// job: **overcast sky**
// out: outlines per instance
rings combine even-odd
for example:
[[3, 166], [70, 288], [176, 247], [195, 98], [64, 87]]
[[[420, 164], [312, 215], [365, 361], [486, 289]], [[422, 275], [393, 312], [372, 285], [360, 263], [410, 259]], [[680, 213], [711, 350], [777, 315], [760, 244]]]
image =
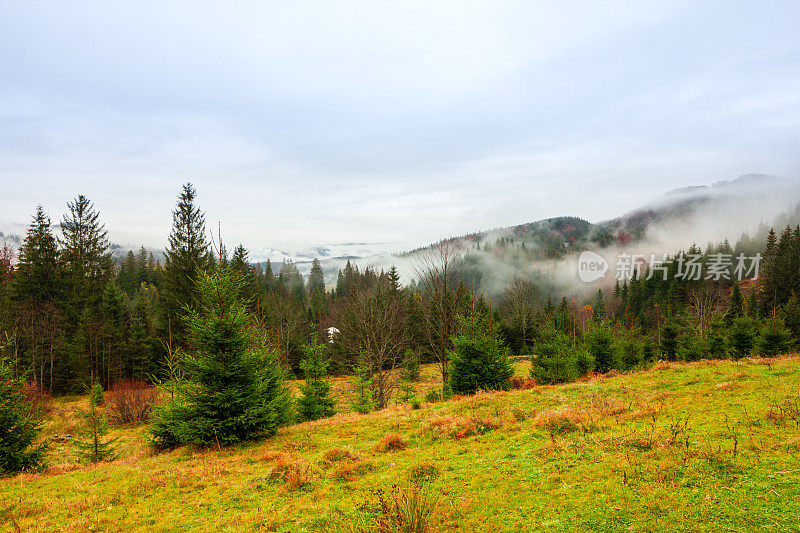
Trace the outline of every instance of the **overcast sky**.
[[169, 233], [171, 210], [183, 181], [195, 183], [210, 226], [220, 222], [227, 243], [242, 242], [259, 257], [272, 248], [296, 251], [309, 246], [383, 242], [376, 248], [405, 249], [447, 236], [567, 214], [595, 221], [614, 216], [673, 188], [759, 172], [800, 177], [800, 2], [541, 2], [333, 2], [25, 2], [0, 0], [0, 228], [27, 221], [38, 202], [59, 219], [68, 201], [81, 192], [92, 198], [116, 241], [162, 248]]

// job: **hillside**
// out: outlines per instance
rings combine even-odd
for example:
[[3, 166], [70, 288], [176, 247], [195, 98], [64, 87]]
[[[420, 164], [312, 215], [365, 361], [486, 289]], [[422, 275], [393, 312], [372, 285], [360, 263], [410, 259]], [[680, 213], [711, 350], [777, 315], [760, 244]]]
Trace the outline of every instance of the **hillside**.
[[[402, 405], [364, 416], [345, 412], [327, 420], [294, 425], [258, 445], [200, 451], [185, 448], [153, 456], [145, 445], [145, 429], [115, 429], [120, 458], [94, 467], [73, 463], [69, 444], [53, 444], [48, 472], [0, 480], [0, 519], [7, 531], [363, 531], [380, 512], [376, 502], [391, 495], [393, 485], [408, 496], [413, 478], [430, 480], [431, 498], [437, 501], [431, 518], [434, 531], [780, 531], [797, 530], [800, 513], [800, 432], [800, 357], [787, 356], [775, 359], [659, 364], [650, 370], [623, 375], [598, 377], [569, 385], [539, 387], [424, 404], [418, 411]], [[75, 397], [59, 400], [45, 427], [45, 434], [75, 432], [76, 408], [87, 400]], [[438, 376], [427, 366], [420, 389], [433, 387]], [[340, 380], [335, 387], [341, 397], [348, 387]]]

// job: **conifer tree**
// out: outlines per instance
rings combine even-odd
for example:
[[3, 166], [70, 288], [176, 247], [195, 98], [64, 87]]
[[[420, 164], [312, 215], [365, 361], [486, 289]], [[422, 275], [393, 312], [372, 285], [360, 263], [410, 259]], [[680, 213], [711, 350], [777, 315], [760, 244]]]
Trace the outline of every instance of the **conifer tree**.
[[39, 205], [19, 251], [13, 282], [13, 293], [17, 302], [27, 302], [35, 304], [58, 301], [63, 293], [63, 277], [59, 253], [56, 240], [52, 233], [50, 220], [45, 213], [43, 207]]
[[734, 320], [733, 327], [730, 333], [729, 343], [735, 359], [739, 359], [750, 354], [754, 346], [755, 334], [753, 330], [753, 321], [749, 318], [740, 318]]
[[766, 321], [760, 337], [760, 353], [766, 356], [771, 357], [787, 352], [787, 345], [789, 338], [789, 333], [786, 329], [783, 322], [779, 319], [770, 319]]
[[743, 300], [738, 280], [735, 280], [733, 286], [728, 309], [725, 318], [726, 322], [729, 324], [736, 318], [743, 316]]
[[377, 403], [374, 398], [372, 387], [372, 372], [368, 366], [361, 364], [355, 368], [355, 377], [353, 381], [353, 385], [355, 390], [355, 397], [350, 404], [353, 411], [362, 414], [366, 414], [376, 409]]
[[593, 310], [593, 321], [599, 322], [605, 319], [605, 307], [604, 296], [602, 290], [598, 289]]
[[335, 400], [329, 396], [330, 386], [327, 376], [328, 362], [324, 360], [324, 345], [320, 344], [314, 337], [312, 341], [303, 346], [304, 357], [300, 364], [304, 377], [305, 383], [299, 387], [302, 395], [297, 404], [298, 414], [301, 420], [315, 420], [332, 416], [335, 412]]
[[62, 248], [61, 255], [65, 270], [68, 292], [68, 307], [74, 322], [87, 307], [97, 307], [106, 284], [113, 272], [112, 254], [105, 227], [99, 220], [99, 214], [94, 208], [93, 204], [84, 195], [80, 195], [72, 202], [68, 203], [68, 212], [61, 221], [62, 236], [59, 240]]
[[570, 381], [575, 378], [576, 370], [572, 354], [569, 348], [561, 344], [545, 343], [537, 346], [535, 350], [535, 356], [532, 360], [532, 364], [530, 372], [531, 378], [538, 384], [551, 384], [562, 383]]
[[393, 265], [390, 269], [388, 273], [388, 278], [390, 286], [392, 291], [396, 292], [400, 292], [402, 288], [400, 280], [400, 276], [396, 266]]
[[80, 438], [75, 441], [80, 458], [93, 463], [112, 460], [117, 456], [113, 445], [117, 439], [107, 440], [108, 428], [104, 414], [97, 408], [101, 402], [102, 388], [97, 382], [90, 387], [90, 409], [82, 413], [85, 423], [85, 427], [80, 433]]
[[595, 368], [598, 373], [604, 373], [609, 371], [617, 366], [616, 351], [613, 343], [614, 339], [613, 335], [609, 326], [601, 323], [592, 326], [586, 337], [586, 349], [594, 360]]
[[312, 266], [310, 272], [308, 280], [308, 291], [310, 295], [313, 295], [316, 291], [325, 292], [325, 283], [324, 274], [319, 261], [316, 257], [312, 262]]
[[41, 429], [41, 424], [34, 411], [31, 404], [22, 391], [22, 383], [14, 379], [11, 366], [5, 359], [0, 359], [0, 476], [10, 475], [23, 471], [35, 471], [42, 468], [46, 446], [42, 444], [36, 444], [35, 441]]
[[223, 446], [274, 434], [278, 427], [287, 421], [291, 399], [283, 382], [283, 373], [274, 357], [263, 350], [251, 350], [252, 340], [247, 328], [250, 316], [246, 307], [239, 299], [242, 283], [241, 277], [227, 269], [213, 274], [201, 272], [197, 280], [197, 305], [187, 316], [189, 339], [197, 351], [194, 357], [185, 357], [183, 361], [185, 384], [177, 390], [175, 399], [171, 401], [155, 416], [151, 429], [153, 445], [157, 448], [167, 448], [190, 443], [202, 446], [218, 445]]
[[513, 369], [508, 361], [509, 349], [501, 341], [496, 321], [482, 317], [475, 313], [466, 317], [461, 317], [461, 335], [452, 339], [453, 347], [448, 354], [450, 358], [450, 374], [449, 385], [455, 394], [473, 394], [480, 390], [507, 390], [510, 386], [510, 380], [513, 375]]
[[677, 326], [671, 322], [662, 327], [660, 338], [660, 348], [662, 353], [666, 360], [670, 361], [674, 361], [677, 355], [679, 330]]
[[187, 183], [183, 187], [178, 203], [173, 213], [173, 224], [165, 254], [166, 258], [161, 292], [163, 304], [164, 324], [172, 329], [171, 336], [179, 347], [185, 345], [186, 326], [182, 318], [185, 314], [185, 309], [191, 309], [195, 298], [198, 273], [210, 268], [212, 261], [205, 233], [205, 219], [203, 214], [195, 204], [196, 192], [191, 184]]

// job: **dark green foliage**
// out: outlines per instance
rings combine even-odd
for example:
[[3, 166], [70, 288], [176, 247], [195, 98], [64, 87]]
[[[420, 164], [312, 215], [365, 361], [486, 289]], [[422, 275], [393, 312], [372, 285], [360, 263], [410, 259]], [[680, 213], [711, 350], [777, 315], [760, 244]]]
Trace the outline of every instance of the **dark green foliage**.
[[642, 345], [642, 360], [645, 362], [650, 362], [654, 360], [655, 354], [655, 350], [650, 338], [646, 338]]
[[306, 382], [300, 386], [301, 396], [297, 402], [298, 415], [301, 420], [315, 420], [332, 416], [335, 412], [335, 400], [329, 396], [330, 384], [327, 378], [328, 363], [324, 358], [324, 346], [315, 338], [303, 347], [304, 357], [300, 364]]
[[679, 359], [689, 362], [697, 361], [705, 357], [705, 346], [700, 337], [695, 334], [686, 333], [681, 340], [679, 348]]
[[620, 359], [622, 370], [630, 370], [639, 366], [643, 360], [643, 355], [642, 344], [636, 340], [632, 339], [627, 339], [622, 342], [620, 346]]
[[169, 448], [180, 444], [213, 445], [223, 446], [271, 435], [288, 419], [291, 399], [283, 383], [283, 373], [272, 355], [263, 349], [252, 349], [252, 340], [246, 329], [250, 313], [238, 297], [243, 283], [242, 278], [226, 269], [214, 275], [199, 271], [196, 292], [198, 296], [195, 309], [189, 310], [187, 318], [189, 340], [196, 351], [193, 357], [186, 357], [182, 360], [186, 383], [177, 390], [176, 397], [156, 413], [151, 427], [152, 441], [156, 448]]
[[319, 261], [316, 257], [312, 263], [312, 265], [308, 280], [308, 293], [313, 295], [316, 290], [317, 291], [325, 292], [325, 281], [323, 271]]
[[353, 382], [355, 393], [355, 397], [351, 402], [351, 407], [356, 413], [365, 414], [374, 410], [376, 406], [372, 389], [372, 376], [370, 370], [367, 366], [361, 365], [355, 369], [355, 378]]
[[760, 354], [770, 357], [784, 353], [786, 353], [790, 335], [783, 323], [780, 319], [771, 319], [766, 321], [761, 332], [759, 347]]
[[183, 319], [187, 308], [192, 309], [197, 288], [196, 282], [198, 274], [209, 268], [212, 262], [206, 237], [204, 215], [195, 204], [196, 192], [189, 182], [183, 186], [178, 203], [173, 213], [173, 224], [169, 239], [169, 244], [165, 254], [166, 258], [161, 291], [164, 320], [163, 326], [169, 330], [165, 336], [170, 336], [178, 346], [184, 346], [186, 342], [186, 325]]
[[550, 384], [563, 383], [571, 381], [575, 378], [577, 372], [575, 366], [574, 355], [569, 347], [559, 344], [548, 343], [538, 345], [535, 350], [535, 356], [532, 360], [532, 364], [530, 372], [531, 378], [538, 384]]
[[586, 348], [594, 361], [595, 369], [598, 373], [605, 373], [617, 366], [616, 353], [614, 345], [614, 338], [610, 327], [606, 323], [594, 324], [586, 335]]
[[56, 240], [52, 232], [50, 220], [40, 205], [28, 230], [25, 238], [19, 250], [18, 262], [15, 268], [13, 280], [13, 293], [16, 301], [37, 304], [48, 302], [59, 301], [63, 292], [63, 274]]
[[408, 348], [404, 353], [402, 365], [402, 378], [407, 381], [414, 382], [419, 381], [420, 377], [420, 359], [416, 352]]
[[22, 382], [13, 379], [11, 367], [4, 359], [0, 359], [0, 477], [24, 471], [37, 471], [43, 467], [43, 458], [46, 448], [44, 444], [33, 443], [41, 430], [40, 422], [31, 402], [27, 399], [22, 390]]
[[507, 390], [510, 386], [510, 379], [513, 375], [513, 369], [508, 360], [509, 349], [501, 342], [496, 322], [474, 315], [461, 318], [461, 335], [453, 338], [453, 349], [449, 352], [450, 362], [450, 376], [449, 383], [454, 394], [473, 394], [480, 390]]
[[677, 359], [679, 335], [680, 331], [677, 325], [673, 323], [669, 323], [662, 327], [660, 340], [661, 348], [661, 352], [664, 358], [669, 361], [673, 361]]
[[714, 358], [723, 359], [728, 357], [728, 342], [725, 330], [725, 324], [720, 321], [715, 321], [711, 323], [706, 339], [706, 356], [709, 358]]
[[726, 322], [729, 324], [735, 319], [743, 316], [744, 310], [744, 304], [743, 299], [738, 281], [734, 281], [734, 284], [731, 293], [728, 310], [725, 316]]
[[753, 321], [749, 318], [739, 318], [734, 321], [729, 337], [729, 342], [733, 357], [737, 359], [744, 357], [750, 354], [754, 346], [755, 335]]
[[787, 303], [783, 311], [785, 325], [789, 333], [789, 344], [796, 347], [800, 341], [800, 305], [798, 302], [796, 297], [792, 296]]
[[592, 310], [593, 312], [593, 319], [595, 322], [599, 322], [605, 319], [605, 302], [603, 293], [601, 289], [598, 289], [596, 296], [594, 305]]

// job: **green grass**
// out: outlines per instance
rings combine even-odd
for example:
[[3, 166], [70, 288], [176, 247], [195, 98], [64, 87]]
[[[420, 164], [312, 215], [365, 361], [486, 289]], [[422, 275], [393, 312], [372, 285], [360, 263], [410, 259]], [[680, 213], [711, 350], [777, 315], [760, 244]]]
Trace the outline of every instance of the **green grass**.
[[[120, 439], [118, 460], [93, 466], [74, 463], [69, 443], [52, 445], [49, 471], [0, 480], [0, 525], [12, 531], [72, 531], [352, 531], [355, 524], [370, 524], [377, 488], [408, 487], [422, 475], [430, 477], [437, 502], [431, 521], [435, 531], [800, 531], [800, 412], [800, 358], [789, 356], [776, 359], [659, 365], [652, 370], [570, 384], [457, 399], [412, 410], [404, 405], [365, 415], [344, 412], [328, 420], [292, 425], [265, 442], [220, 450], [182, 449], [154, 456], [147, 447], [145, 428], [113, 430]], [[76, 423], [75, 410], [85, 398], [60, 399], [45, 434], [71, 431]], [[377, 443], [388, 433], [397, 433], [408, 443], [404, 449], [380, 452]], [[435, 387], [435, 369], [427, 366], [420, 389]], [[334, 389], [345, 395], [346, 385], [338, 382]]]

